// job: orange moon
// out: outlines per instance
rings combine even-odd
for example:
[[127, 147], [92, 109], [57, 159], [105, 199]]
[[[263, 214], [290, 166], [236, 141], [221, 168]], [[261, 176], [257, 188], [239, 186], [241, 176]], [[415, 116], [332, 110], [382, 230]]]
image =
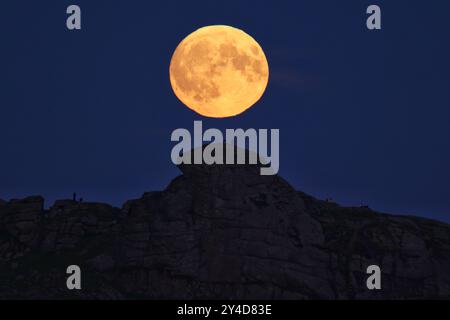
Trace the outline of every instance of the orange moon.
[[265, 55], [261, 47], [250, 35], [239, 29], [228, 26], [216, 25], [201, 28], [188, 35], [177, 47], [172, 57], [170, 65], [170, 80], [174, 93], [183, 104], [203, 116], [218, 118], [235, 116], [245, 111], [257, 102], [262, 96], [267, 86], [269, 75], [269, 66]]

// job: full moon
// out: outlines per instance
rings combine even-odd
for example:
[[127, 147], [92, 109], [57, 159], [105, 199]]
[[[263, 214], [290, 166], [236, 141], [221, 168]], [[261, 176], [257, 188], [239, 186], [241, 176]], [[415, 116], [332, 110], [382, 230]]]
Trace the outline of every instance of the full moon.
[[228, 26], [216, 25], [201, 28], [187, 36], [177, 47], [172, 57], [170, 65], [170, 82], [175, 94], [187, 107], [204, 116], [218, 118], [235, 116], [245, 111], [257, 102], [263, 94], [267, 86], [269, 75], [269, 69], [267, 60], [261, 47], [251, 36], [239, 29]]

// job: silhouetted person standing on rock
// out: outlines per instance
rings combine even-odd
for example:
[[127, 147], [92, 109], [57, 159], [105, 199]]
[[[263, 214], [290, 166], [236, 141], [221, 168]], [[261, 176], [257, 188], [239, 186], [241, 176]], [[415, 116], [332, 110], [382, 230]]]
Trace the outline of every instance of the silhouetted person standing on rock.
[[73, 193], [73, 201], [76, 201], [76, 193]]

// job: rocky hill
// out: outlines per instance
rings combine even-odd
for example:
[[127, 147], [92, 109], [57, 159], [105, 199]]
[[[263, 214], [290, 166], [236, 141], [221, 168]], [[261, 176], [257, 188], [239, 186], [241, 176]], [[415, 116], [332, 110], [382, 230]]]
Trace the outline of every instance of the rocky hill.
[[[377, 213], [367, 208], [350, 208], [319, 200], [295, 190], [279, 176], [260, 176], [257, 166], [180, 166], [183, 174], [172, 181], [165, 191], [145, 193], [140, 199], [128, 201], [121, 209], [104, 204], [58, 201], [48, 210], [44, 210], [44, 200], [40, 197], [30, 197], [22, 200], [0, 201], [0, 298], [51, 299], [314, 299], [397, 299], [450, 298], [450, 225], [415, 217], [395, 216]], [[366, 286], [366, 268], [373, 264], [380, 265], [382, 272], [382, 290], [368, 290]], [[75, 264], [82, 269], [82, 290], [68, 290], [66, 286], [66, 267]]]

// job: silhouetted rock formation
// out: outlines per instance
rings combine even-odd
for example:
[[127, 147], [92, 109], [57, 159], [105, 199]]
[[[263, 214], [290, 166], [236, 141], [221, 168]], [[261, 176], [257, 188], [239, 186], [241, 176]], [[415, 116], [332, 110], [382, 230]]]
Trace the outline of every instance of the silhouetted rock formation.
[[[117, 299], [131, 298], [170, 299], [200, 298], [237, 299], [311, 299], [450, 298], [450, 225], [421, 218], [393, 216], [377, 213], [365, 208], [344, 208], [332, 202], [320, 201], [295, 190], [279, 176], [260, 176], [257, 166], [180, 166], [183, 174], [172, 181], [165, 191], [145, 193], [140, 199], [129, 201], [120, 209], [103, 204], [77, 202], [72, 200], [58, 201], [48, 210], [44, 210], [41, 196], [0, 203], [0, 298]], [[382, 290], [369, 291], [366, 286], [366, 268], [373, 263], [382, 268]], [[80, 265], [82, 272], [82, 291], [66, 289], [66, 267], [73, 264]]]

